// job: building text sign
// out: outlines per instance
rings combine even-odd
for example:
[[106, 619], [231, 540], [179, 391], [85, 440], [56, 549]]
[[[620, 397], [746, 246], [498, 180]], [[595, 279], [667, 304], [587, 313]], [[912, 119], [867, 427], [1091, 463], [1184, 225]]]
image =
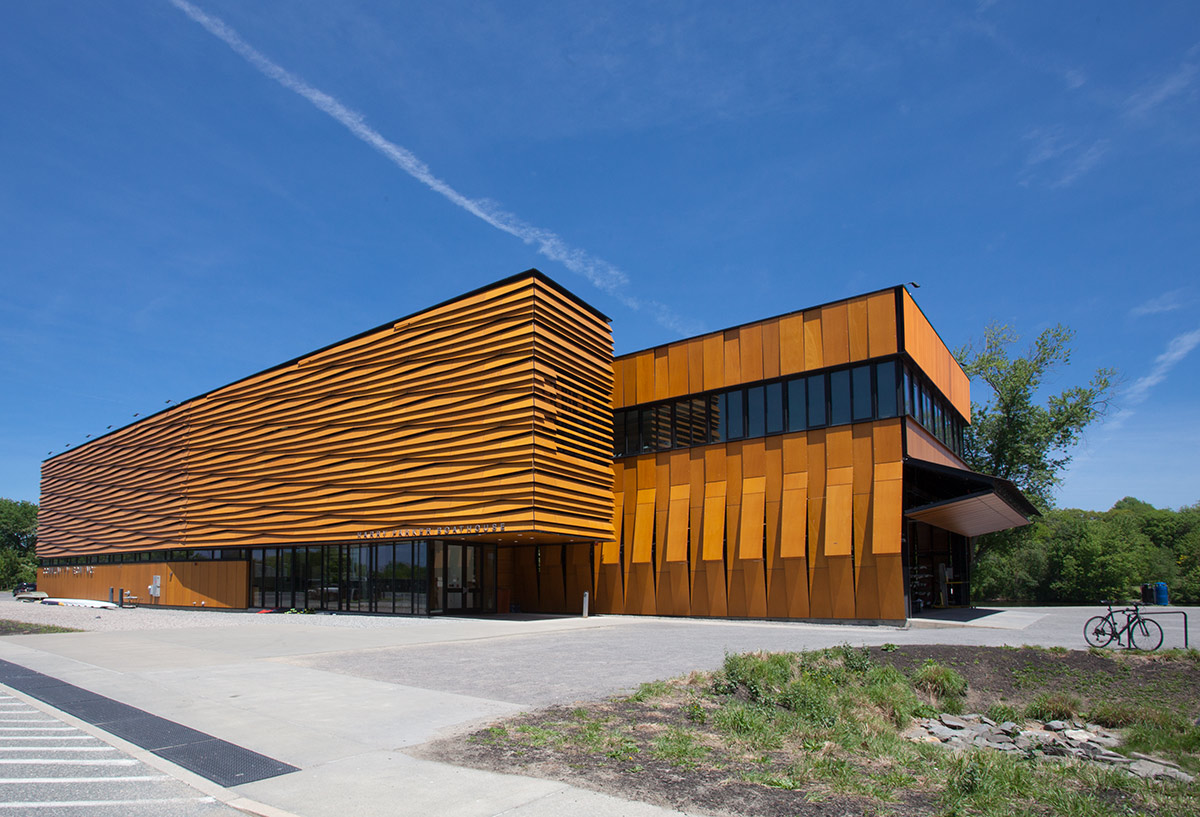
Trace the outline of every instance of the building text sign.
[[368, 538], [403, 538], [465, 535], [499, 533], [505, 531], [505, 523], [494, 523], [429, 526], [402, 526], [395, 528], [372, 530], [358, 532], [357, 537], [361, 539]]

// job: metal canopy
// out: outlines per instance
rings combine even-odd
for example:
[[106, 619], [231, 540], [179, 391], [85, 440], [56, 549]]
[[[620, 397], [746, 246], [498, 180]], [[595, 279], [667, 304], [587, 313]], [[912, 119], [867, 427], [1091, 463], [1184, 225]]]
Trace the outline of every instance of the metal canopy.
[[1031, 517], [1038, 514], [1037, 510], [1010, 481], [963, 469], [959, 469], [907, 457], [905, 464], [930, 493], [937, 497], [934, 501], [905, 510], [906, 518], [966, 536], [972, 537], [1029, 524]]

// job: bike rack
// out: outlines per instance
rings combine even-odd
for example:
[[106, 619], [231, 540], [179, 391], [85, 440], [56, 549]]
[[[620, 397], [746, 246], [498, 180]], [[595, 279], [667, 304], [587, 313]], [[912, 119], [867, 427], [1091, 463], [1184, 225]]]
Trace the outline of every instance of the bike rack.
[[1175, 614], [1183, 616], [1184, 622], [1184, 645], [1185, 649], [1190, 649], [1189, 636], [1189, 629], [1187, 613], [1181, 610], [1153, 610], [1149, 611], [1139, 608], [1139, 614], [1143, 617], [1154, 617], [1164, 615]]

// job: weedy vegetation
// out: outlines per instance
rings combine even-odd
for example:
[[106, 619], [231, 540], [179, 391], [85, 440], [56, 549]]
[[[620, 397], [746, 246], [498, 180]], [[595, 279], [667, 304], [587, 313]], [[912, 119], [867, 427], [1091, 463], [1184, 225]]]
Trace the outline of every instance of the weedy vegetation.
[[[718, 671], [642, 685], [632, 696], [578, 707], [533, 713], [477, 733], [468, 740], [501, 752], [518, 772], [523, 762], [560, 765], [585, 784], [678, 807], [746, 814], [824, 814], [819, 804], [837, 801], [855, 814], [940, 815], [1114, 817], [1118, 815], [1200, 815], [1200, 784], [1140, 780], [1119, 768], [983, 750], [952, 753], [935, 744], [910, 742], [900, 734], [915, 718], [962, 710], [966, 704], [996, 721], [1077, 719], [1124, 731], [1123, 752], [1153, 753], [1194, 774], [1200, 771], [1200, 731], [1194, 711], [1180, 711], [1178, 680], [1164, 677], [1161, 689], [1140, 688], [1123, 697], [1106, 686], [1102, 694], [1088, 695], [1090, 674], [1078, 671], [1048, 673], [1064, 685], [1001, 700], [981, 700], [957, 668], [930, 659], [897, 666], [895, 651], [842, 646], [813, 652], [728, 654]], [[1172, 662], [1189, 672], [1200, 674], [1193, 650], [1143, 660]], [[1104, 655], [1115, 666], [1095, 675], [1093, 684], [1121, 673], [1116, 664], [1139, 657]], [[1048, 654], [1058, 661], [1069, 657], [1057, 650]]]

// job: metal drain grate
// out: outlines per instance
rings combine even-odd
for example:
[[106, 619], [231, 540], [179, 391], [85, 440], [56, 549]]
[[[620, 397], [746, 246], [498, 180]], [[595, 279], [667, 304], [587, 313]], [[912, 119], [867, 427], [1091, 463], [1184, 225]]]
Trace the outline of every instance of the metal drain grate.
[[227, 787], [269, 778], [293, 772], [298, 768], [160, 717], [7, 661], [0, 660], [0, 682], [107, 731], [214, 782]]

